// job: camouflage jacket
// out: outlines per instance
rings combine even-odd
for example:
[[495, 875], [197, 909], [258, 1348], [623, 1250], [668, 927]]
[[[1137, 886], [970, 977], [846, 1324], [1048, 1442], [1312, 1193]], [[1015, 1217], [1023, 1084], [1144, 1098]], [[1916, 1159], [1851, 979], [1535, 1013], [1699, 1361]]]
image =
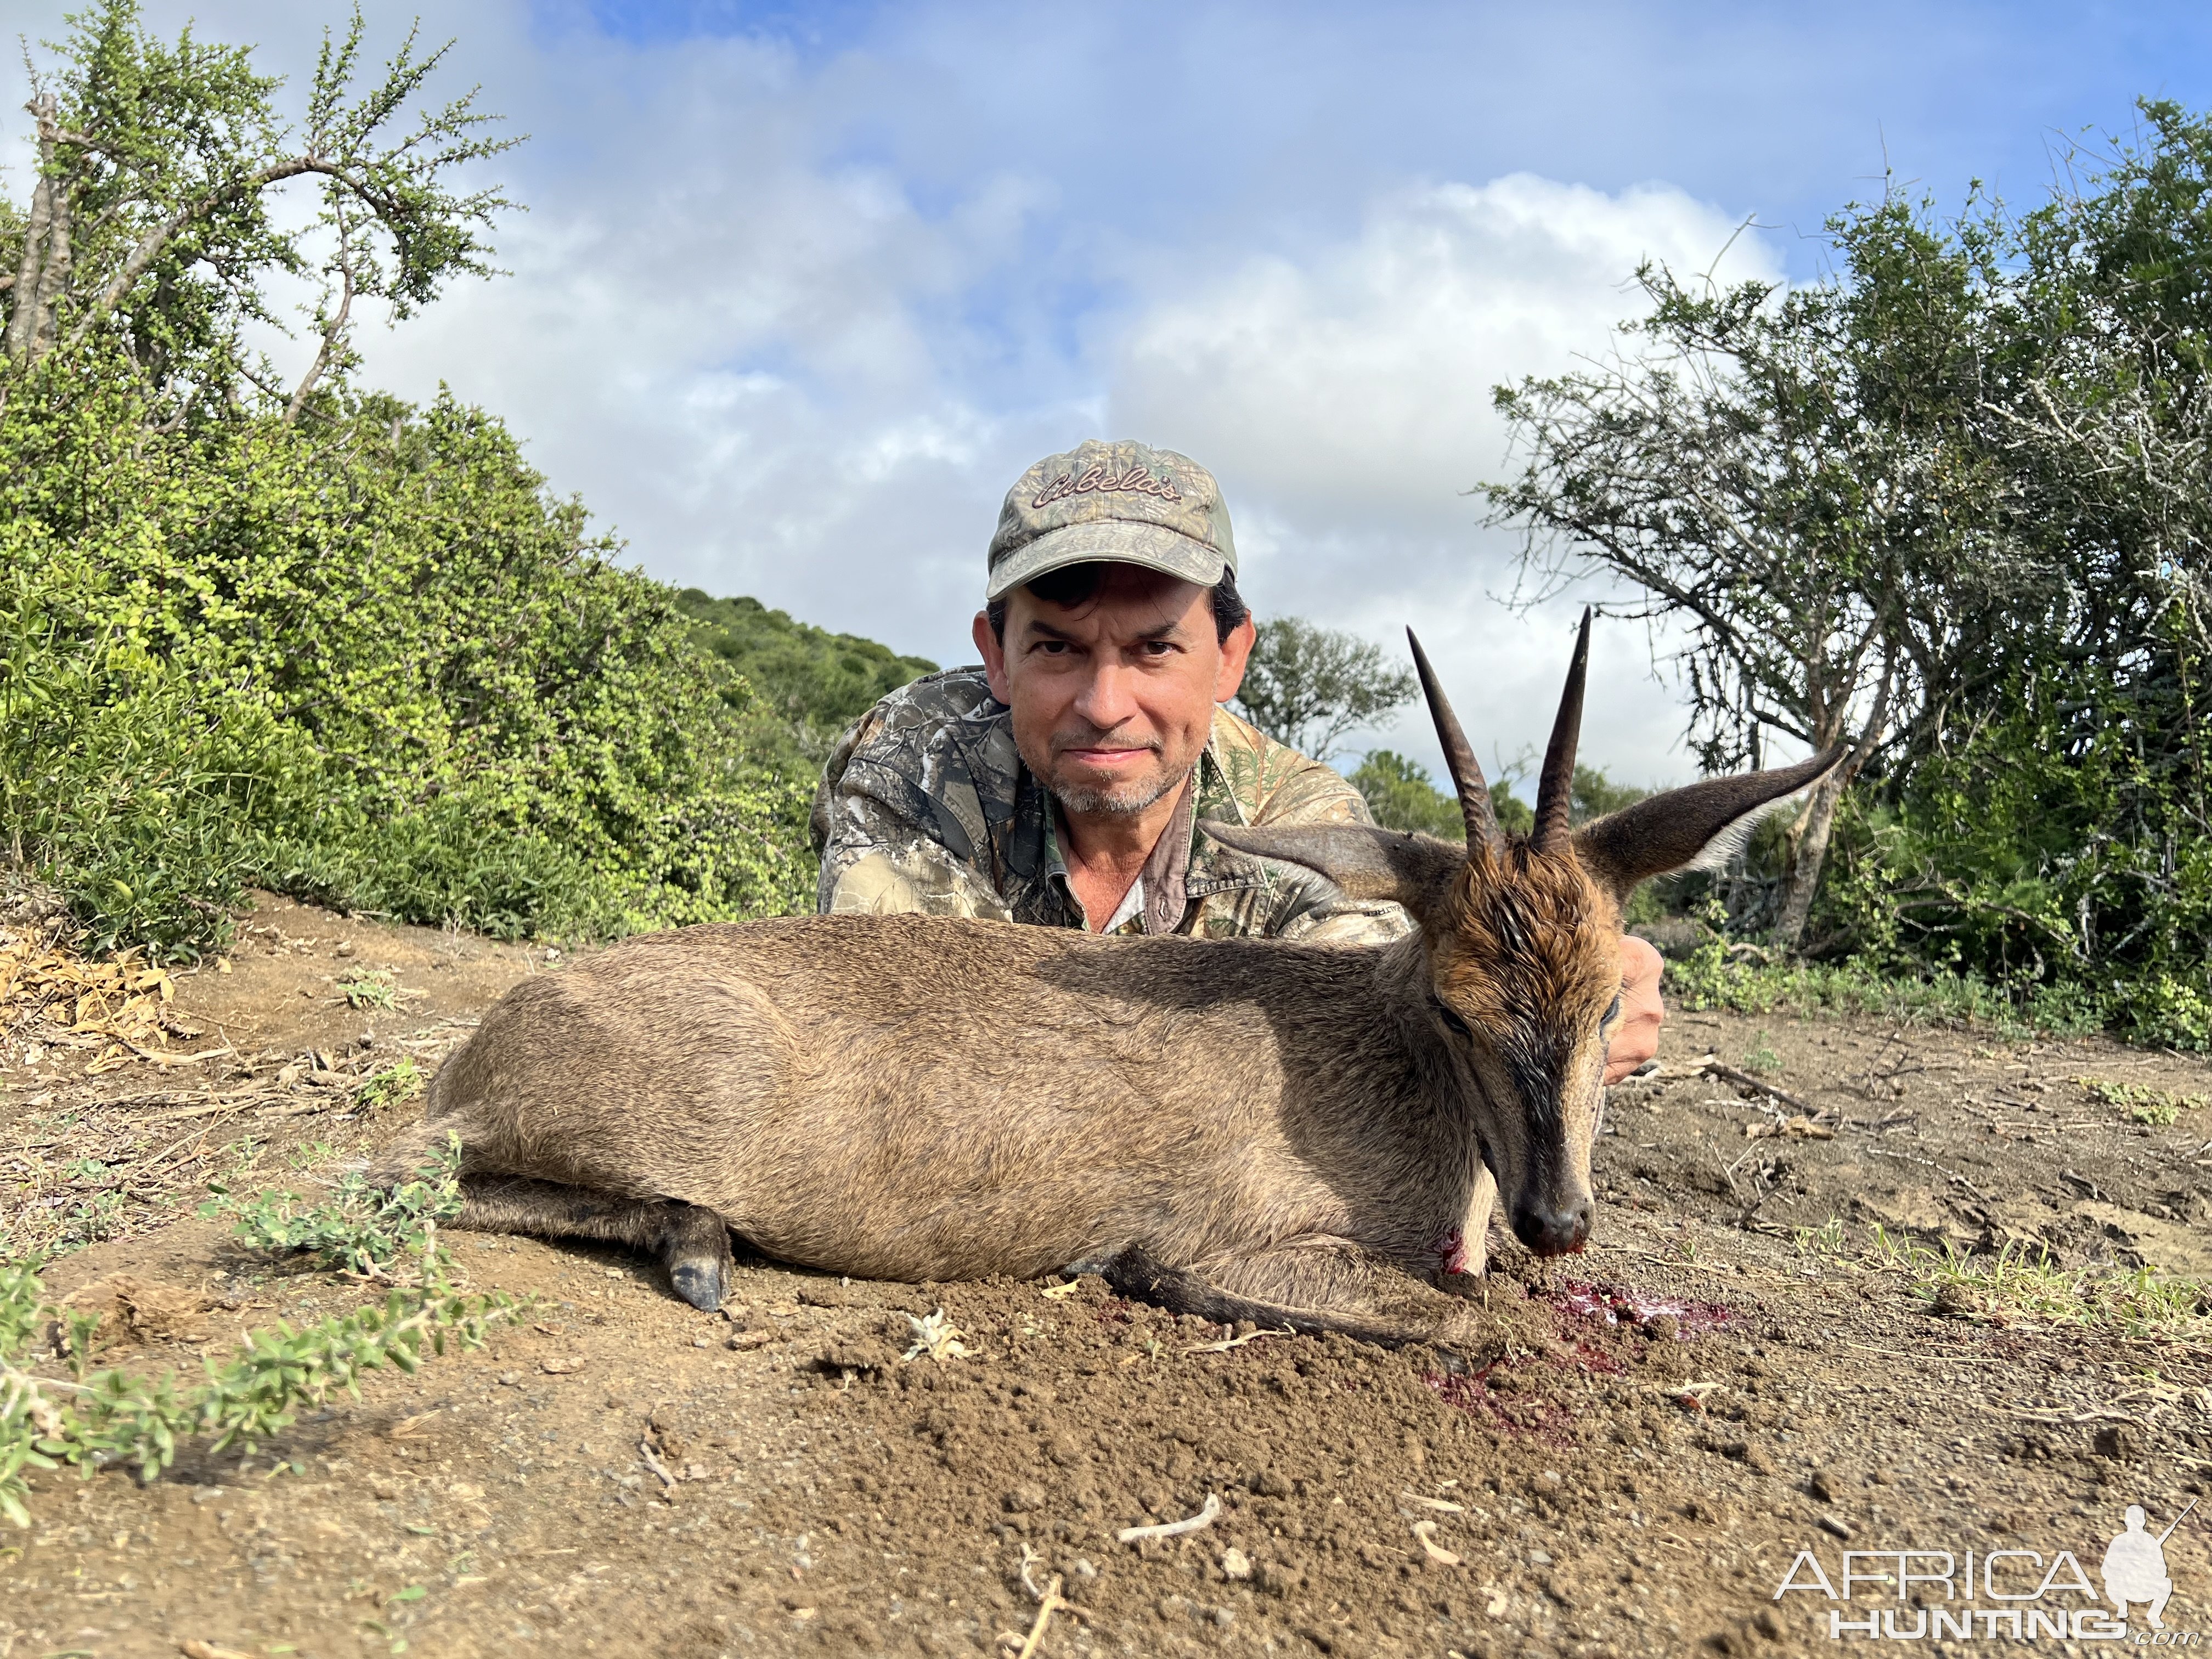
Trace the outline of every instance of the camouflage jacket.
[[[812, 811], [813, 836], [821, 860], [819, 908], [823, 912], [918, 913], [1081, 928], [1085, 917], [1068, 883], [1051, 796], [1018, 757], [1009, 709], [994, 698], [979, 666], [926, 677], [882, 700], [844, 736], [827, 763]], [[1412, 924], [1396, 904], [1354, 900], [1303, 866], [1255, 859], [1217, 845], [1194, 830], [1204, 817], [1255, 825], [1371, 822], [1364, 799], [1340, 776], [1217, 708], [1211, 737], [1176, 817], [1142, 878], [1143, 905], [1111, 931], [1264, 936], [1317, 942], [1367, 944], [1403, 937]]]

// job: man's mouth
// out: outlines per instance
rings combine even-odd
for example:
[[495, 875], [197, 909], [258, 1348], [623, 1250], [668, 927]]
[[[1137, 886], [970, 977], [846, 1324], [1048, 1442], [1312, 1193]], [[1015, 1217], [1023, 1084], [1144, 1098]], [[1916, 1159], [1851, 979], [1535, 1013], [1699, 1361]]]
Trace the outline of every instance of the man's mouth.
[[1087, 747], [1066, 749], [1060, 751], [1062, 761], [1099, 770], [1111, 770], [1141, 764], [1150, 760], [1155, 752], [1151, 747]]

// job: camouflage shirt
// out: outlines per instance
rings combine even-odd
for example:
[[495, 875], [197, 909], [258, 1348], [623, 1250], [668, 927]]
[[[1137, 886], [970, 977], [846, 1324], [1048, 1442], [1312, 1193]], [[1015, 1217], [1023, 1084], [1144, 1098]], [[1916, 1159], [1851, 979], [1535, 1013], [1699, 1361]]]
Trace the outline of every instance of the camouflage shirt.
[[[1068, 881], [1052, 798], [1017, 754], [1009, 709], [993, 696], [980, 666], [926, 677], [882, 700], [845, 735], [829, 761], [813, 807], [813, 835], [821, 861], [819, 908], [825, 913], [917, 913], [1082, 928], [1086, 919]], [[1235, 853], [1195, 830], [1205, 817], [1253, 825], [1371, 822], [1364, 799], [1340, 776], [1217, 708], [1210, 738], [1171, 823], [1111, 932], [1264, 936], [1326, 943], [1375, 944], [1404, 936], [1412, 923], [1396, 904], [1353, 900], [1311, 870]]]

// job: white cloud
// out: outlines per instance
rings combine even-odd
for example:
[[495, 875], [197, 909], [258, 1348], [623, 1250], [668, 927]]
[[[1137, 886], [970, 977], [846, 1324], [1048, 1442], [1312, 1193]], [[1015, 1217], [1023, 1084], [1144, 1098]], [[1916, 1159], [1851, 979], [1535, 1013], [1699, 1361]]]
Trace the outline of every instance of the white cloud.
[[[1521, 617], [1498, 600], [1513, 585], [1516, 537], [1480, 528], [1483, 504], [1464, 492], [1510, 474], [1506, 430], [1492, 405], [1492, 387], [1531, 374], [1556, 374], [1610, 347], [1615, 325], [1638, 307], [1630, 276], [1647, 258], [1688, 273], [1714, 268], [1736, 222], [1669, 185], [1644, 185], [1615, 195], [1518, 173], [1480, 186], [1449, 183], [1398, 190], [1376, 201], [1358, 235], [1301, 257], [1265, 256], [1163, 297], [1128, 327], [1112, 355], [1109, 408], [1114, 428], [1189, 452], [1220, 477], [1248, 554], [1245, 586], [1261, 608], [1290, 611], [1400, 645], [1399, 629], [1412, 621], [1447, 679], [1480, 750], [1509, 756], [1545, 740], [1566, 653], [1565, 637], [1580, 592]], [[1689, 769], [1669, 753], [1682, 720], [1673, 696], [1652, 684], [1642, 630], [1611, 622], [1595, 646], [1587, 754], [1620, 775], [1641, 782]], [[1756, 242], [1740, 238], [1714, 273], [1721, 281], [1777, 274]], [[1385, 737], [1432, 760], [1436, 748], [1421, 720], [1407, 718]]]

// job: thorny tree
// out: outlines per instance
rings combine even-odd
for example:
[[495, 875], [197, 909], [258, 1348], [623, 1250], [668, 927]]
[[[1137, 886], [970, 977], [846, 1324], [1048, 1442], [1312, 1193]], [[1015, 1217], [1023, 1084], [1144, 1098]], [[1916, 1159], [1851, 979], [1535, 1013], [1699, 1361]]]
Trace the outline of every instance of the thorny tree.
[[1523, 529], [1523, 577], [1538, 597], [1601, 571], [1628, 579], [1649, 597], [1638, 613], [1687, 626], [1684, 656], [1699, 760], [1711, 770], [1758, 761], [1770, 732], [1816, 750], [1849, 743], [1849, 759], [1814, 792], [1792, 826], [1771, 927], [1777, 944], [1794, 949], [1802, 938], [1844, 790], [1887, 738], [1916, 726], [1953, 678], [1955, 640], [1975, 630], [1972, 596], [2002, 569], [1988, 533], [2002, 512], [1965, 436], [1966, 419], [1982, 381], [1976, 320], [1990, 280], [1987, 240], [1931, 235], [1909, 205], [1893, 198], [1832, 226], [1850, 279], [1784, 291], [1759, 282], [1723, 290], [1647, 265], [1638, 275], [1652, 309], [1624, 330], [1632, 346], [1583, 373], [1497, 389], [1524, 465], [1517, 479], [1485, 486], [1492, 522]]
[[[404, 317], [457, 276], [492, 273], [488, 229], [508, 201], [495, 190], [463, 191], [453, 181], [465, 166], [520, 142], [486, 131], [496, 118], [476, 111], [473, 93], [406, 118], [447, 49], [419, 56], [413, 30], [372, 89], [356, 94], [365, 27], [357, 8], [342, 40], [325, 35], [301, 129], [287, 126], [272, 103], [280, 82], [254, 71], [247, 49], [198, 42], [188, 27], [172, 47], [142, 29], [136, 0], [107, 0], [72, 17], [56, 74], [30, 67], [36, 170], [27, 208], [0, 202], [0, 347], [13, 370], [105, 333], [118, 344], [178, 418], [205, 400], [235, 398], [242, 380], [283, 403], [287, 419], [297, 419], [319, 386], [349, 366], [356, 304], [375, 299]], [[277, 273], [319, 282], [314, 358], [288, 392], [273, 384], [268, 364], [250, 362], [241, 332], [250, 322], [276, 324], [267, 284]], [[298, 179], [319, 185], [319, 211], [307, 227], [289, 228], [277, 215], [280, 188]]]

